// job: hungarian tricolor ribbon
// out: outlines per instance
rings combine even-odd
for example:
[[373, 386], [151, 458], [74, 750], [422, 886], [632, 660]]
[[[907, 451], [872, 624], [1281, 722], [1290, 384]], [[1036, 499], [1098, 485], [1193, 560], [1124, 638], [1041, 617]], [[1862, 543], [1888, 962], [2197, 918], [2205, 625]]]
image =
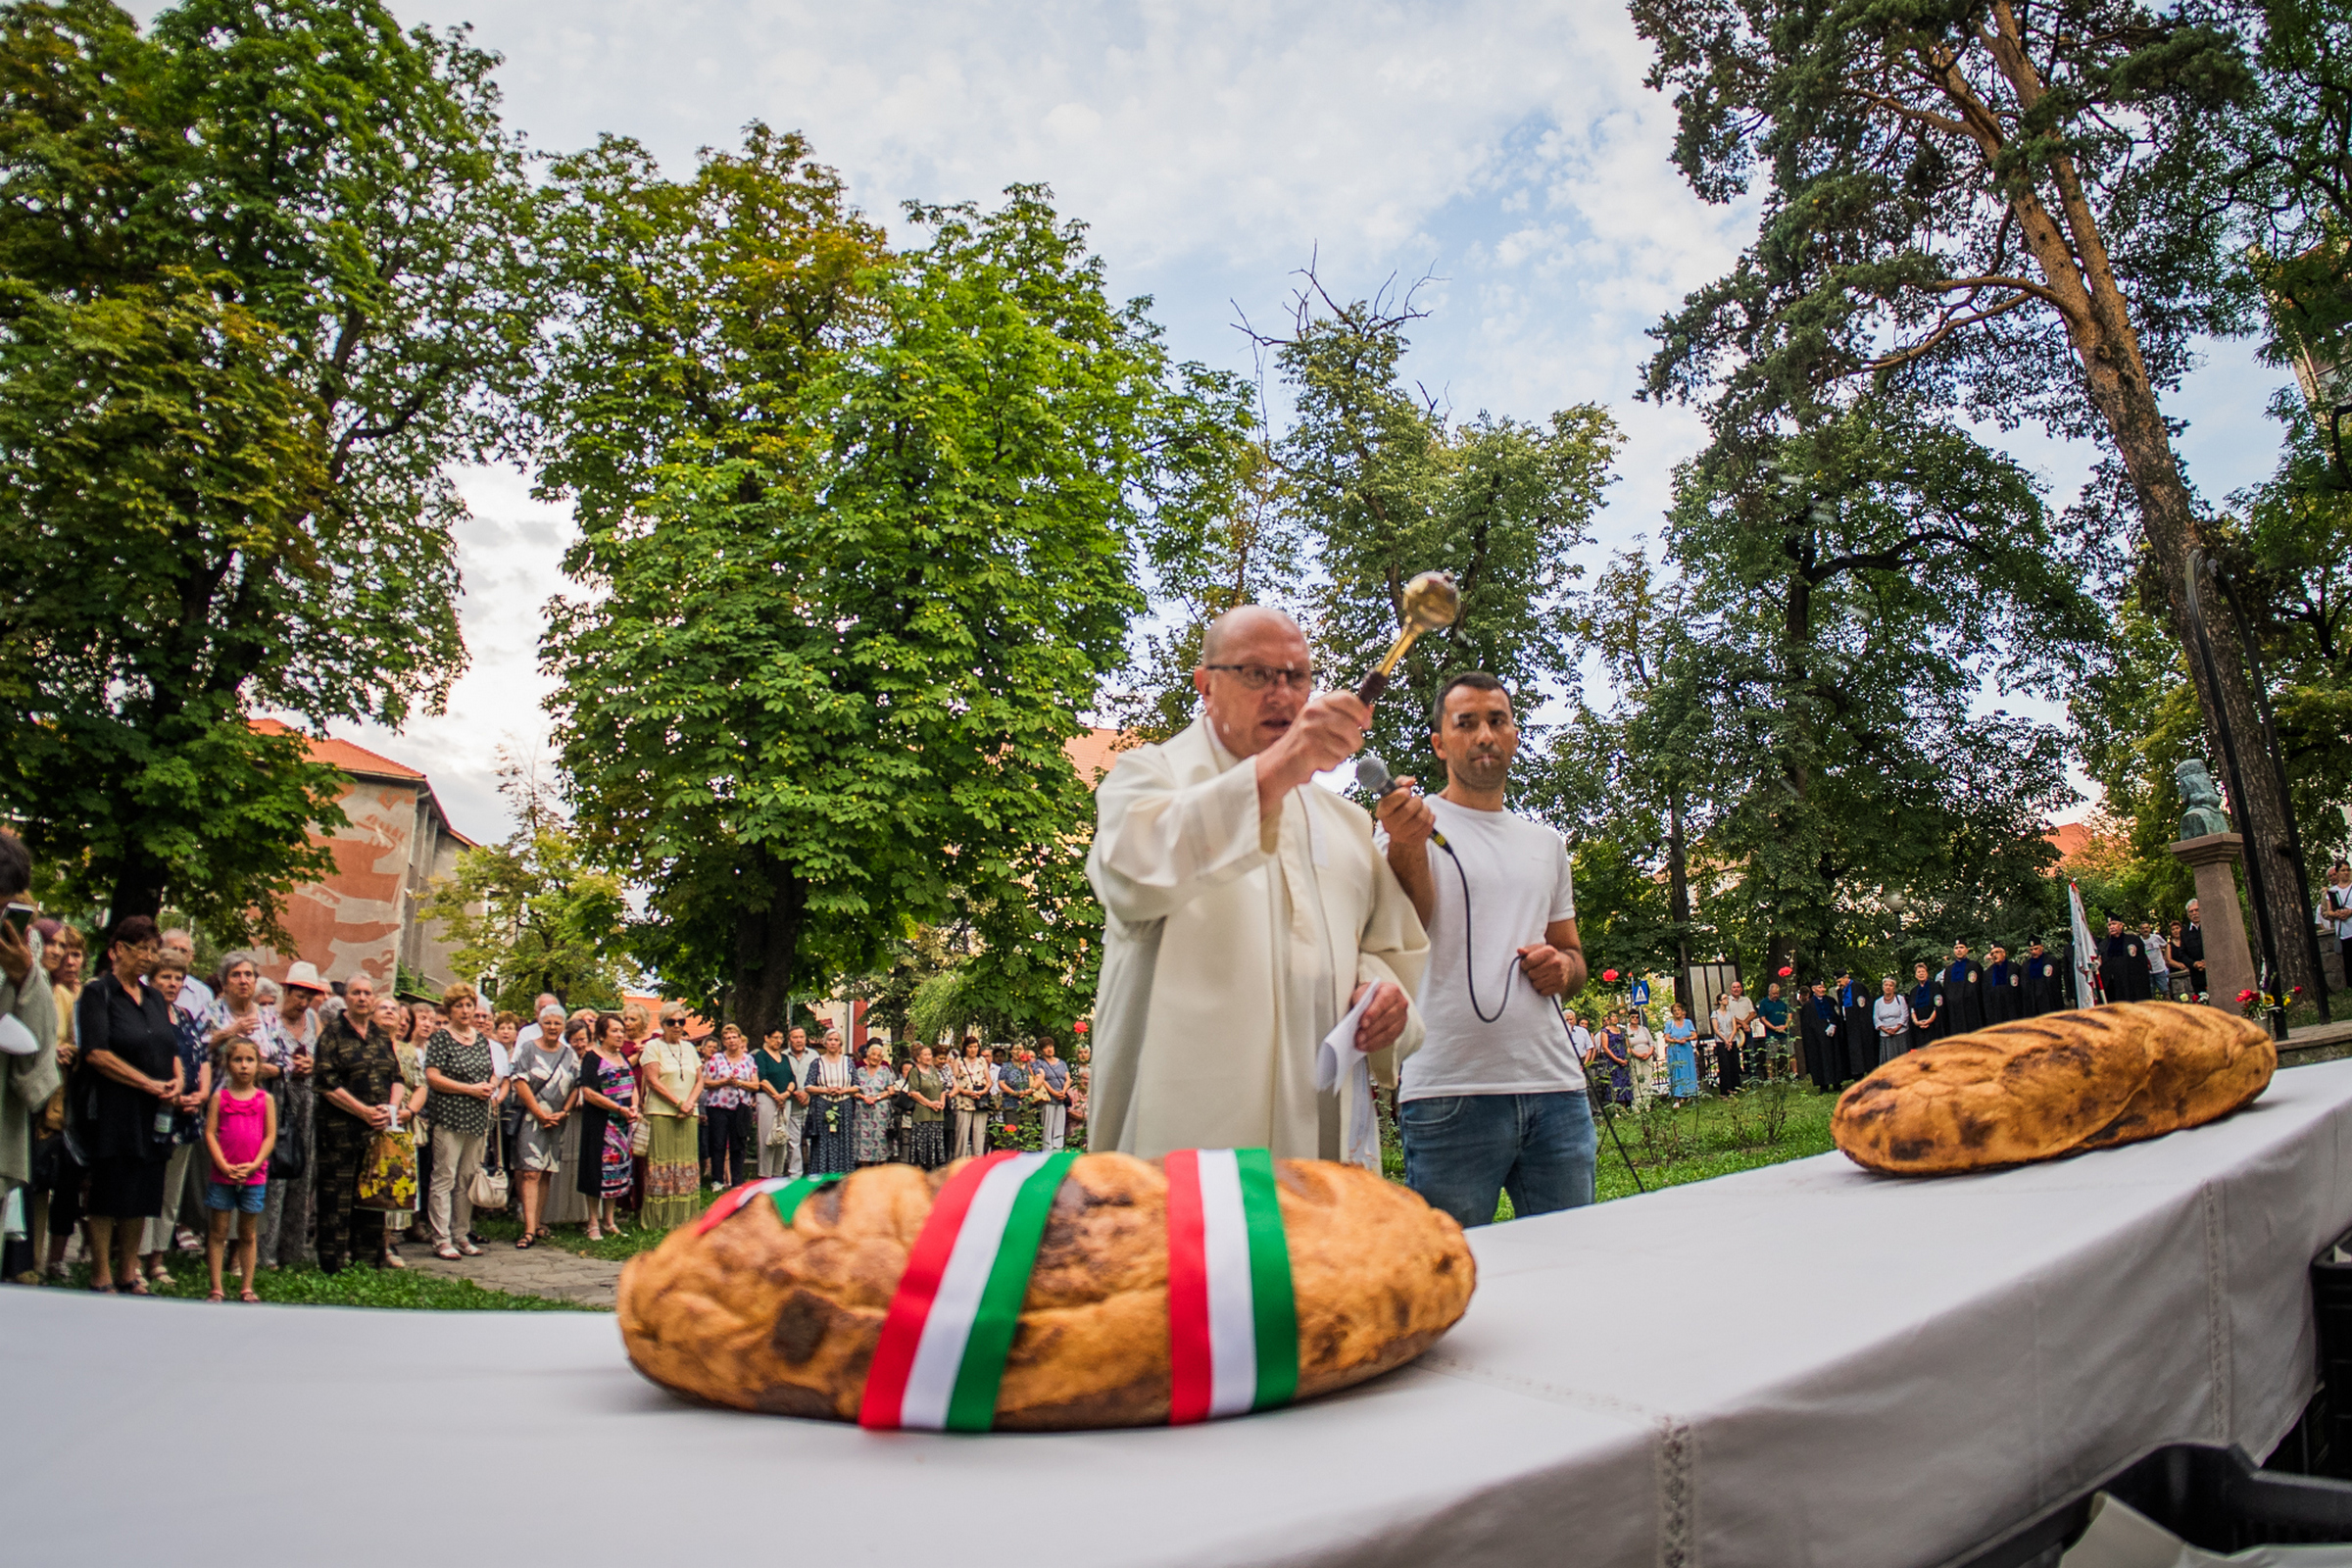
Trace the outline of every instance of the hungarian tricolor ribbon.
[[[887, 1310], [861, 1398], [858, 1421], [869, 1430], [989, 1431], [1035, 1261], [1056, 1195], [1078, 1152], [1025, 1153], [1006, 1151], [965, 1161], [939, 1191]], [[1271, 1154], [1265, 1150], [1176, 1151], [1165, 1157], [1171, 1425], [1279, 1406], [1295, 1397], [1298, 1381], [1298, 1326], [1289, 1254]], [[723, 1195], [695, 1224], [701, 1235], [765, 1196], [788, 1227], [804, 1200], [839, 1175], [750, 1182]]]
[[1170, 1424], [1185, 1424], [1277, 1406], [1295, 1397], [1298, 1384], [1298, 1329], [1289, 1256], [1270, 1152], [1261, 1150], [1177, 1151], [1165, 1156], [1171, 1383]]
[[912, 1249], [883, 1324], [861, 1398], [858, 1420], [868, 1430], [913, 1429], [978, 1432], [992, 1429], [998, 1393], [1035, 1259], [1056, 1193], [1078, 1152], [1021, 1153], [1005, 1151], [968, 1160], [942, 1188]]
[[789, 1228], [802, 1202], [820, 1188], [844, 1179], [839, 1173], [798, 1178], [771, 1177], [744, 1184], [722, 1195], [694, 1222], [693, 1235], [702, 1236], [761, 1197], [771, 1197], [779, 1219]]

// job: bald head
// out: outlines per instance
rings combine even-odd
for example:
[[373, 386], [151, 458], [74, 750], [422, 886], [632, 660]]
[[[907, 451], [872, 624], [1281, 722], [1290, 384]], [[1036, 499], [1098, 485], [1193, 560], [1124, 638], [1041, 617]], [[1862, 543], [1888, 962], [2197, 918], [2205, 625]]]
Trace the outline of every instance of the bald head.
[[1308, 699], [1311, 682], [1311, 659], [1304, 635], [1292, 617], [1267, 606], [1240, 606], [1218, 616], [1204, 632], [1201, 662], [1194, 673], [1194, 684], [1204, 700], [1205, 712], [1220, 742], [1237, 757], [1252, 757], [1283, 735]]
[[1303, 646], [1303, 633], [1292, 616], [1268, 606], [1251, 604], [1239, 606], [1224, 612], [1211, 622], [1203, 634], [1201, 661], [1205, 664], [1229, 662], [1236, 645], [1256, 642], [1259, 634], [1268, 634], [1277, 639], [1295, 638]]

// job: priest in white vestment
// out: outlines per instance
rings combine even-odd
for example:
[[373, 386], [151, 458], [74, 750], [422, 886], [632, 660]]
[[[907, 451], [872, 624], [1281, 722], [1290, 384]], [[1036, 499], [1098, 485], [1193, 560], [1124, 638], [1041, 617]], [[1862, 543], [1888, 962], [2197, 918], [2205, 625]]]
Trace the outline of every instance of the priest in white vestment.
[[1277, 1157], [1341, 1157], [1340, 1091], [1317, 1092], [1315, 1051], [1369, 987], [1373, 992], [1353, 1038], [1383, 1083], [1421, 1042], [1422, 1025], [1411, 1004], [1429, 950], [1417, 913], [1372, 841], [1372, 818], [1359, 807], [1310, 780], [1360, 749], [1369, 710], [1348, 692], [1312, 696], [1309, 649], [1296, 622], [1265, 607], [1241, 607], [1210, 626], [1194, 681], [1203, 700], [1201, 717], [1166, 743], [1124, 752], [1097, 790], [1098, 826], [1087, 868], [1107, 919], [1096, 1012], [1089, 1148], [1152, 1157], [1184, 1148], [1269, 1148]]

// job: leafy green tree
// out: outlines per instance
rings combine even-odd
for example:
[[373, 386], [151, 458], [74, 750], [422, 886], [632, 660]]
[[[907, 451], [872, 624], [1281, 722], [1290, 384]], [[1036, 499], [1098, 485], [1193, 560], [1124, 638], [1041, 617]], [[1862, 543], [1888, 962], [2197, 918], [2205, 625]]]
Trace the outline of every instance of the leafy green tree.
[[757, 1032], [817, 974], [870, 974], [911, 927], [965, 919], [996, 936], [972, 961], [996, 963], [1010, 1005], [1055, 1020], [1070, 1015], [1071, 959], [1099, 914], [1062, 895], [1080, 873], [1092, 798], [1064, 755], [1138, 608], [1131, 542], [1161, 493], [1185, 485], [1174, 438], [1202, 417], [1140, 304], [1112, 306], [1078, 226], [1056, 219], [1042, 190], [1016, 186], [1000, 209], [909, 207], [928, 243], [891, 257], [800, 140], [754, 128], [741, 155], [707, 156], [692, 181], [662, 182], [639, 151], [614, 142], [558, 167], [551, 222], [564, 250], [565, 335], [549, 394], [558, 431], [542, 487], [572, 498], [584, 533], [566, 567], [589, 593], [558, 607], [546, 657], [575, 818], [602, 856], [649, 893], [634, 951], [674, 989], [727, 1000], [734, 1018]]
[[585, 864], [579, 844], [559, 810], [552, 790], [509, 753], [500, 760], [500, 787], [516, 813], [516, 828], [502, 845], [461, 851], [453, 877], [435, 882], [423, 912], [439, 922], [455, 949], [452, 959], [460, 975], [496, 977], [487, 999], [509, 1008], [525, 1008], [543, 991], [563, 998], [567, 1006], [618, 1007], [624, 979], [617, 962], [627, 909], [625, 889], [617, 876]]
[[1458, 423], [1406, 387], [1401, 369], [1413, 309], [1382, 298], [1340, 305], [1309, 275], [1288, 336], [1262, 338], [1295, 400], [1296, 419], [1273, 448], [1315, 580], [1304, 601], [1324, 684], [1348, 688], [1377, 662], [1398, 630], [1403, 586], [1421, 570], [1448, 570], [1462, 595], [1455, 624], [1421, 638], [1398, 668], [1370, 739], [1399, 773], [1412, 772], [1439, 788], [1442, 774], [1428, 746], [1431, 705], [1446, 674], [1482, 668], [1504, 680], [1532, 712], [1554, 687], [1571, 690], [1577, 678], [1569, 595], [1582, 569], [1574, 560], [1602, 498], [1620, 436], [1604, 408], [1580, 404], [1537, 424], [1484, 415]]
[[[2229, 14], [2206, 7], [2071, 0], [2023, 7], [2004, 0], [1813, 6], [1788, 0], [1632, 0], [1636, 25], [1657, 48], [1650, 82], [1677, 94], [1679, 166], [1702, 198], [1728, 201], [1761, 171], [1768, 180], [1760, 234], [1731, 273], [1700, 290], [1661, 325], [1644, 391], [1652, 397], [1708, 395], [1719, 440], [1807, 432], [1864, 382], [2008, 425], [2027, 418], [2111, 447], [2138, 516], [2142, 581], [2177, 643], [2188, 646], [2187, 567], [2213, 534], [2180, 469], [2164, 407], [2203, 333], [2244, 331], [2251, 318], [2229, 182], [2234, 172], [2229, 126], [2256, 93], [2246, 43]], [[2282, 850], [2289, 808], [2266, 770], [2251, 769], [2241, 809], [2279, 922], [2299, 921], [2293, 869]], [[2207, 730], [2258, 734], [2257, 705], [2236, 637], [2225, 619], [2213, 626], [2219, 685], [2192, 670]], [[2288, 981], [2309, 984], [2307, 958], [2292, 956]]]
[[1738, 879], [1730, 900], [1747, 947], [1775, 969], [1798, 956], [1816, 961], [1882, 935], [1874, 926], [1890, 899], [1935, 924], [1961, 928], [1989, 908], [2033, 896], [2051, 855], [2042, 836], [2047, 813], [2069, 800], [2059, 732], [2000, 713], [1969, 716], [1982, 675], [2003, 690], [2063, 691], [2102, 632], [2102, 618], [2054, 534], [2035, 480], [2013, 463], [1913, 406], [1865, 397], [1808, 431], [1768, 446], [1720, 441], [1681, 470], [1668, 542], [1690, 587], [1688, 686], [1704, 718], [1716, 789], [1705, 853]]
[[465, 513], [447, 470], [514, 449], [513, 394], [530, 368], [539, 314], [528, 256], [528, 193], [517, 148], [498, 127], [491, 57], [456, 34], [402, 30], [386, 8], [360, 0], [185, 0], [142, 32], [128, 14], [100, 0], [0, 7], [0, 551], [11, 576], [0, 606], [0, 694], [10, 742], [0, 753], [0, 811], [20, 821], [68, 900], [150, 914], [168, 898], [221, 938], [273, 933], [281, 895], [326, 866], [308, 829], [338, 824], [336, 773], [307, 763], [299, 737], [256, 733], [252, 711], [392, 723], [440, 702], [465, 661], [453, 608], [458, 581], [451, 524]]

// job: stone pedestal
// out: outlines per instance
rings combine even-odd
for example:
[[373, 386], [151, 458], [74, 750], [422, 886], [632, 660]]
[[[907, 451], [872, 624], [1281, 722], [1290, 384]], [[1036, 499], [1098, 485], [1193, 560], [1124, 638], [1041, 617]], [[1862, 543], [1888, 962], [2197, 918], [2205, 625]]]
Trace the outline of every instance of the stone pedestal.
[[2235, 833], [2220, 833], [2175, 842], [2169, 852], [2193, 869], [2202, 919], [2208, 995], [2212, 1005], [2235, 1014], [2249, 1015], [2237, 1003], [2238, 996], [2256, 985], [2256, 965], [2248, 941], [2233, 870], [2242, 854], [2242, 837]]

